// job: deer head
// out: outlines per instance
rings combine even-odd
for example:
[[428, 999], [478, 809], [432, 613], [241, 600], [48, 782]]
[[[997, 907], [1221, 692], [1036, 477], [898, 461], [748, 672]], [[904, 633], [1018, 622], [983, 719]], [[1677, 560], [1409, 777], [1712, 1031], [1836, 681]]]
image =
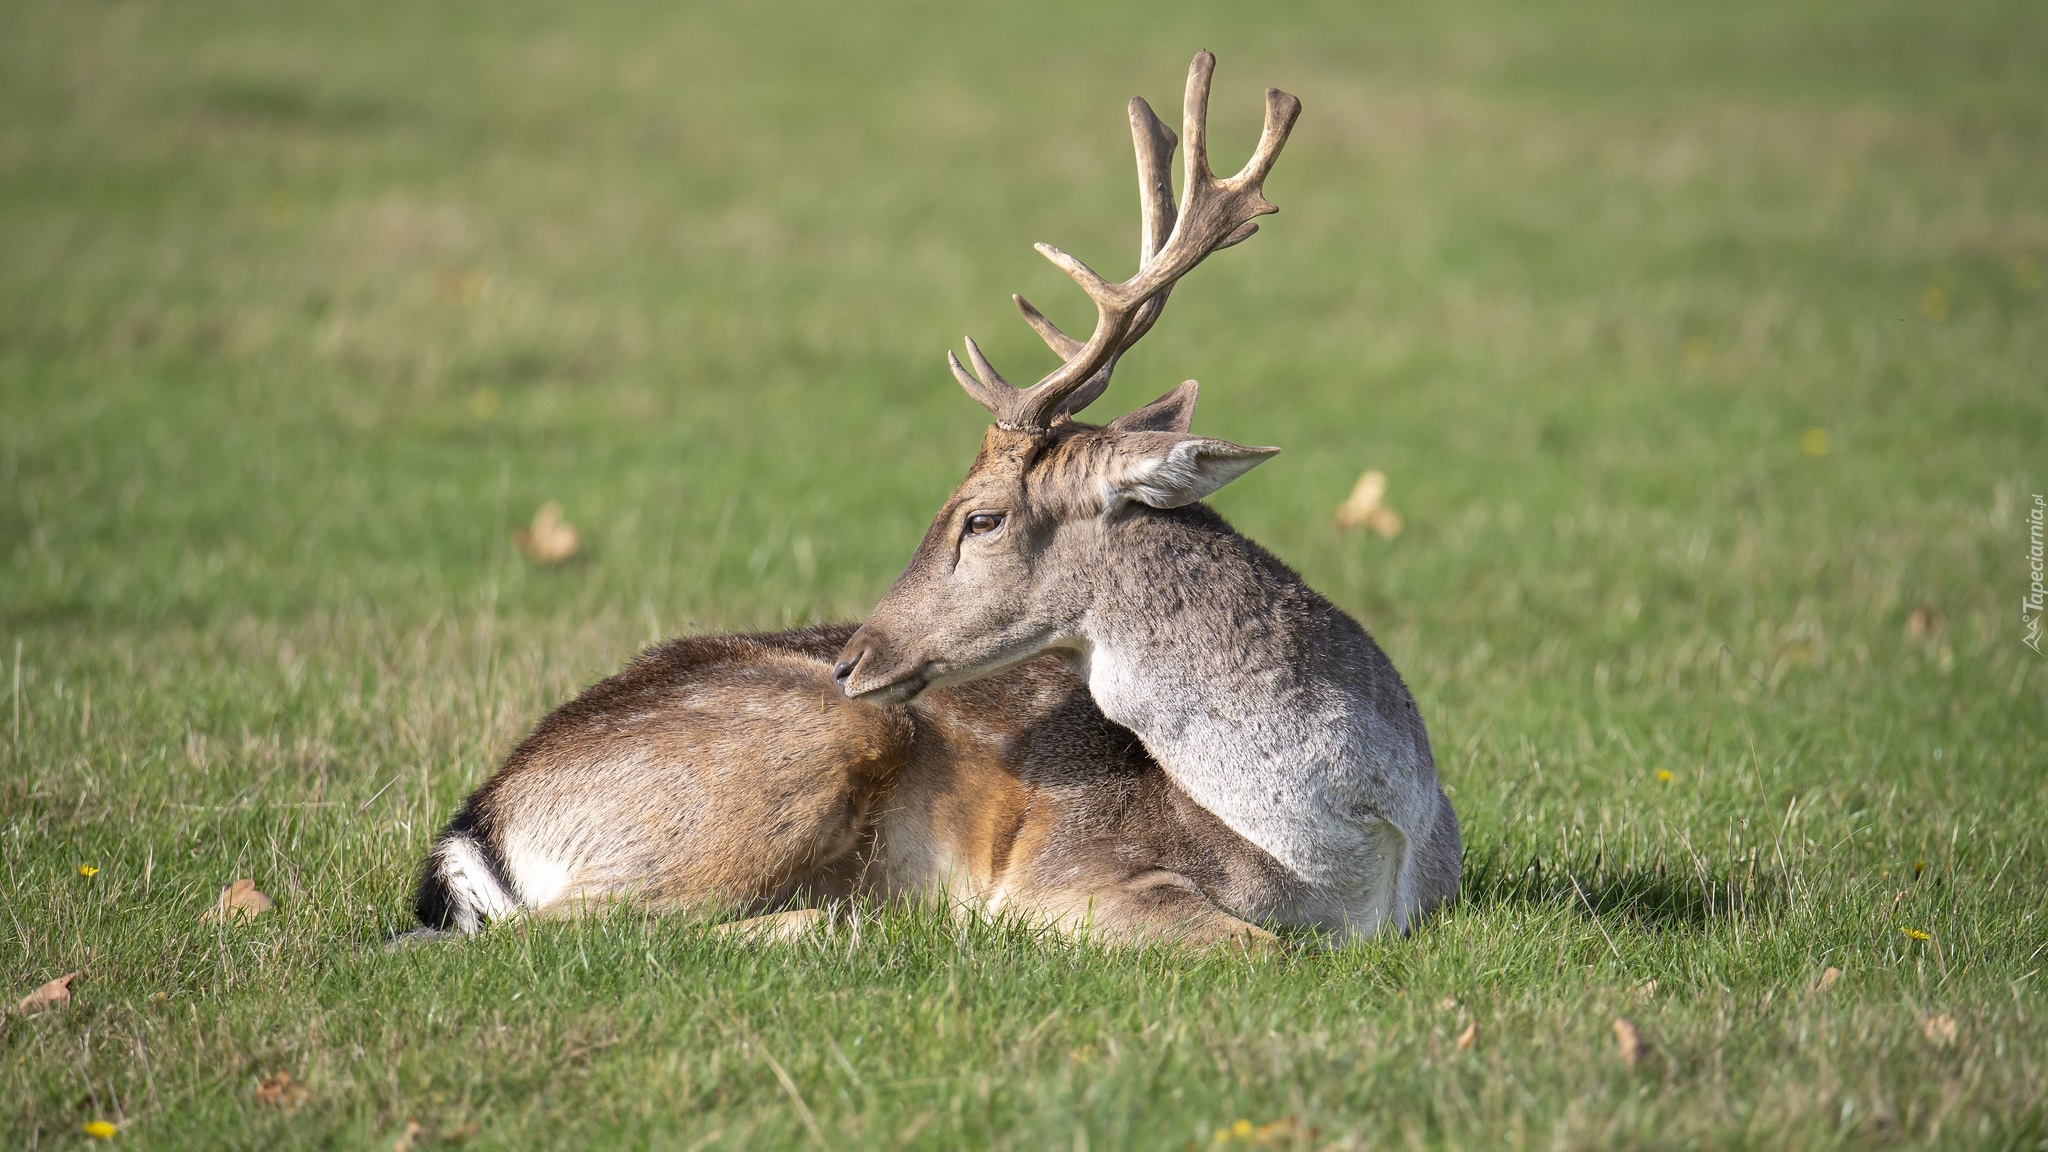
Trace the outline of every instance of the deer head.
[[928, 687], [986, 676], [1049, 649], [1077, 646], [1078, 626], [1095, 599], [1090, 576], [1124, 524], [1153, 510], [1174, 509], [1199, 501], [1279, 450], [1248, 447], [1188, 434], [1198, 389], [1193, 380], [1103, 427], [1080, 423], [1072, 417], [1106, 390], [1119, 357], [1152, 328], [1177, 280], [1212, 253], [1243, 241], [1257, 231], [1256, 217], [1278, 211], [1260, 191], [1300, 111], [1296, 97], [1268, 88], [1263, 132], [1252, 157], [1236, 175], [1219, 179], [1208, 166], [1205, 119], [1215, 57], [1204, 51], [1191, 62], [1184, 103], [1185, 159], [1181, 202], [1173, 203], [1171, 166], [1177, 138], [1140, 97], [1128, 105], [1143, 207], [1138, 272], [1123, 282], [1109, 282], [1081, 261], [1048, 244], [1036, 249], [1077, 283], [1097, 306], [1096, 325], [1086, 342], [1067, 335], [1019, 295], [1012, 301], [1062, 363], [1029, 388], [1014, 388], [997, 372], [971, 338], [965, 341], [972, 372], [949, 352], [948, 363], [961, 386], [995, 417], [973, 466], [937, 516], [900, 577], [844, 650], [834, 674], [846, 695], [882, 701], [906, 701]]

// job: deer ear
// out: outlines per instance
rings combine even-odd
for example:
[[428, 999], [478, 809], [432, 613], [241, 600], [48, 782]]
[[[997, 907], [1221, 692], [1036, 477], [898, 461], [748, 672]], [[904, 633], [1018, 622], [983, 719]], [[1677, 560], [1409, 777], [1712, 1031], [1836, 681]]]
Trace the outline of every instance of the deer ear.
[[1163, 431], [1126, 432], [1114, 441], [1103, 482], [1113, 504], [1117, 499], [1127, 499], [1158, 508], [1176, 508], [1201, 500], [1280, 451], [1275, 447], [1245, 447], [1221, 440]]
[[1198, 383], [1189, 379], [1149, 404], [1112, 420], [1107, 427], [1113, 430], [1126, 432], [1155, 431], [1186, 433], [1191, 425], [1198, 394]]

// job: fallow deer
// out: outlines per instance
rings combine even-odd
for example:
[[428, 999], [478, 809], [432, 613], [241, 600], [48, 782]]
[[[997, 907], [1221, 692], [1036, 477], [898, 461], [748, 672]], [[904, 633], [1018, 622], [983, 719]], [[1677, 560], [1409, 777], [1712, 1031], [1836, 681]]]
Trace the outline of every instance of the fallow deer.
[[849, 698], [901, 704], [929, 688], [994, 674], [1045, 652], [1063, 655], [1107, 718], [1132, 730], [1179, 790], [1279, 864], [1291, 883], [1250, 905], [1223, 905], [1238, 916], [1362, 937], [1397, 928], [1455, 894], [1462, 851], [1456, 816], [1439, 786], [1424, 722], [1398, 672], [1361, 626], [1199, 501], [1278, 452], [1189, 434], [1197, 387], [1191, 380], [1149, 405], [1098, 428], [1072, 418], [1105, 387], [1118, 355], [1151, 325], [1175, 281], [1211, 253], [1250, 236], [1254, 217], [1276, 211], [1261, 189], [1300, 108], [1294, 97], [1268, 89], [1265, 128], [1252, 158], [1236, 176], [1218, 179], [1207, 165], [1203, 118], [1213, 58], [1202, 53], [1189, 72], [1182, 202], [1175, 212], [1164, 162], [1173, 138], [1139, 101], [1131, 107], [1145, 189], [1143, 253], [1135, 276], [1114, 283], [1050, 245], [1038, 249], [1089, 294], [1097, 320], [1086, 342], [1069, 337], [1019, 296], [1018, 309], [1063, 362], [1030, 388], [1011, 388], [969, 339], [970, 371], [948, 356], [958, 383], [995, 417], [976, 460], [894, 585], [844, 650], [833, 672]]
[[1260, 192], [1300, 109], [1294, 97], [1268, 89], [1265, 128], [1251, 162], [1227, 180], [1209, 171], [1204, 130], [1213, 58], [1205, 51], [1191, 64], [1183, 113], [1187, 144], [1183, 202], [1172, 201], [1173, 134], [1140, 98], [1129, 105], [1143, 204], [1139, 273], [1114, 284], [1048, 245], [1039, 249], [1087, 290], [1099, 313], [1089, 340], [1073, 340], [1019, 297], [1015, 303], [1063, 364], [1031, 389], [1011, 389], [969, 340], [972, 374], [949, 356], [956, 377], [996, 418], [975, 464], [867, 624], [667, 641], [545, 719], [465, 805], [428, 855], [415, 904], [423, 925], [474, 931], [490, 918], [624, 900], [648, 906], [759, 911], [841, 897], [943, 896], [966, 908], [1016, 912], [1115, 940], [1268, 941], [1264, 925], [1313, 927], [1343, 938], [1398, 927], [1456, 894], [1459, 860], [1457, 821], [1437, 785], [1425, 727], [1392, 665], [1357, 624], [1197, 501], [1275, 452], [1189, 435], [1194, 382], [1100, 428], [1072, 418], [1106, 388], [1118, 358], [1154, 325], [1175, 282], [1209, 254], [1248, 238], [1271, 206]]

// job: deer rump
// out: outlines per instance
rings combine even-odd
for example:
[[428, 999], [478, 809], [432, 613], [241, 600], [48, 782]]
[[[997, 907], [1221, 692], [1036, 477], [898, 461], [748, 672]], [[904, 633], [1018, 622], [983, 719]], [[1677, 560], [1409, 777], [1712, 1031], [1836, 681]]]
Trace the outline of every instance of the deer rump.
[[474, 931], [490, 918], [628, 900], [656, 907], [749, 911], [856, 896], [941, 895], [971, 908], [1012, 910], [1115, 940], [1268, 941], [1263, 924], [1314, 927], [1347, 939], [1404, 929], [1457, 894], [1461, 848], [1457, 819], [1438, 784], [1425, 724], [1398, 673], [1363, 628], [1200, 502], [1277, 452], [1189, 433], [1198, 391], [1193, 380], [1101, 427], [1074, 418], [1106, 389], [1119, 357], [1153, 328], [1180, 276], [1257, 231], [1256, 218], [1277, 211], [1262, 189], [1301, 108], [1295, 97], [1267, 88], [1264, 129], [1249, 161], [1229, 178], [1210, 170], [1205, 122], [1214, 57], [1203, 51], [1191, 63], [1184, 100], [1182, 196], [1173, 201], [1175, 136], [1140, 98], [1128, 106], [1142, 201], [1138, 271], [1115, 283], [1053, 246], [1038, 246], [1096, 305], [1096, 325], [1086, 340], [1071, 337], [1019, 296], [1015, 305], [1061, 363], [1029, 388], [1012, 387], [969, 339], [970, 370], [948, 355], [955, 380], [994, 417], [975, 463], [865, 624], [666, 642], [549, 716], [457, 814], [424, 865], [417, 906], [423, 925]]
[[931, 689], [907, 704], [878, 706], [847, 700], [832, 679], [831, 663], [857, 628], [847, 624], [767, 634], [683, 638], [659, 644], [545, 719], [465, 805], [435, 843], [420, 877], [415, 910], [425, 927], [473, 932], [490, 920], [518, 914], [574, 914], [618, 901], [652, 909], [746, 916], [793, 905], [814, 908], [855, 897], [881, 901], [934, 897], [1122, 942], [1170, 940], [1199, 944], [1269, 939], [1252, 921], [1274, 919], [1293, 882], [1282, 868], [1176, 789], [1134, 734], [1104, 718], [1080, 677], [1056, 654], [971, 683]]

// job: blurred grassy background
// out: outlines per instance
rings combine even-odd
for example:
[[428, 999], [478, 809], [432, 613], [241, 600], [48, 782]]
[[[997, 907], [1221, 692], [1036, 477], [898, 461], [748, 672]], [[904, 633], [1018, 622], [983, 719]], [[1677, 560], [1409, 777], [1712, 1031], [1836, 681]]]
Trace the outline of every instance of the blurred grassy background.
[[[85, 967], [73, 1009], [0, 1024], [17, 1143], [72, 1140], [95, 1115], [156, 1146], [391, 1142], [409, 1120], [493, 1144], [662, 1143], [895, 1143], [1181, 1147], [1250, 1116], [1269, 1143], [1719, 1144], [2039, 1139], [2047, 1041], [2038, 977], [2048, 870], [2048, 669], [2020, 642], [2027, 518], [2048, 434], [2048, 12], [2034, 4], [1296, 5], [1271, 18], [1234, 6], [165, 5], [19, 4], [0, 43], [0, 650], [6, 661], [4, 991]], [[659, 635], [860, 616], [881, 593], [971, 456], [984, 420], [940, 364], [968, 331], [1016, 378], [1046, 364], [1007, 292], [1083, 326], [1076, 292], [1028, 246], [1045, 239], [1122, 275], [1137, 229], [1123, 101], [1142, 92], [1172, 118], [1188, 56], [1206, 46], [1222, 58], [1212, 120], [1219, 168], [1249, 152], [1266, 83], [1296, 92], [1307, 111], [1268, 191], [1283, 213], [1190, 279], [1098, 410], [1128, 409], [1190, 375], [1206, 385], [1198, 430], [1288, 449], [1217, 503], [1375, 631], [1416, 689], [1466, 825], [1473, 899], [1436, 929], [1352, 954], [1237, 966], [1058, 952], [905, 915], [886, 945], [836, 956], [733, 952], [677, 926], [605, 922], [393, 960], [363, 946], [400, 920], [404, 880], [434, 827], [543, 711]], [[1395, 540], [1337, 532], [1330, 513], [1365, 468], [1383, 468], [1409, 528]], [[554, 499], [589, 541], [566, 568], [527, 565], [507, 533]], [[220, 885], [246, 874], [282, 899], [280, 912], [239, 934], [192, 922]], [[1652, 1072], [1617, 1067], [1606, 1027], [1632, 1011], [1665, 1053]], [[254, 1102], [251, 1085], [286, 1068], [312, 1087], [296, 1112]], [[1461, 1054], [1446, 1039], [1477, 1019], [1498, 1042]], [[1801, 993], [1830, 964], [1851, 973], [1833, 1000]], [[1937, 1045], [1921, 1021], [1946, 1012], [1961, 1039]]]

